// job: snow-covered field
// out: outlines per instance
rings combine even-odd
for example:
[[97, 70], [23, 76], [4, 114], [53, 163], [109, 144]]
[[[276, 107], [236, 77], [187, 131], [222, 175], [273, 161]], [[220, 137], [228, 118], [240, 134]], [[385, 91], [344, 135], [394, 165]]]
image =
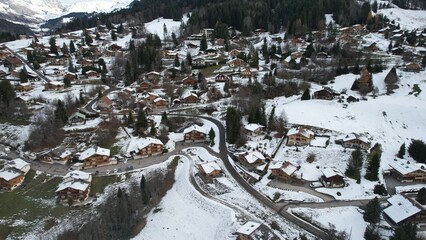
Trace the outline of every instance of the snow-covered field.
[[426, 27], [426, 11], [422, 10], [413, 10], [403, 9], [396, 7], [395, 8], [383, 9], [379, 9], [377, 13], [382, 14], [391, 20], [395, 20], [396, 23], [399, 23], [402, 29], [412, 30], [417, 29], [422, 29]]
[[155, 209], [148, 215], [146, 227], [133, 239], [228, 239], [233, 239], [236, 237], [231, 234], [239, 227], [234, 218], [234, 214], [231, 209], [204, 197], [193, 188], [189, 180], [189, 170], [190, 164], [189, 160], [183, 157], [178, 166], [176, 171], [175, 184], [171, 190], [169, 190], [157, 208], [157, 213]]
[[367, 226], [366, 222], [363, 219], [362, 210], [356, 207], [338, 207], [334, 208], [317, 209], [307, 208], [292, 208], [287, 211], [299, 214], [311, 219], [311, 222], [315, 224], [325, 228], [329, 228], [329, 224], [333, 224], [338, 231], [345, 231], [350, 237], [351, 240], [360, 240], [364, 239], [363, 237], [365, 229]]

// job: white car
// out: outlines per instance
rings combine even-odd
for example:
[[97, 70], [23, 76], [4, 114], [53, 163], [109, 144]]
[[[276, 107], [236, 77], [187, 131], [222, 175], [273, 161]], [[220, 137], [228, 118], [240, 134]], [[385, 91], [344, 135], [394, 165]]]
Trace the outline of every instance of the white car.
[[106, 173], [108, 176], [110, 174], [110, 170], [107, 170]]

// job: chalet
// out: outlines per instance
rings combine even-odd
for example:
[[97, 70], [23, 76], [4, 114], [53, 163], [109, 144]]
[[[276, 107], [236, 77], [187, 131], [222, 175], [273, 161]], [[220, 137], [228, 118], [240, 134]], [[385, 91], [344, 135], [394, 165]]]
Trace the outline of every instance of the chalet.
[[157, 94], [150, 92], [145, 96], [144, 101], [147, 102], [151, 102], [158, 98], [159, 98], [161, 97]]
[[23, 65], [22, 61], [18, 58], [13, 56], [14, 57], [5, 57], [7, 58], [3, 61], [4, 67], [11, 69], [16, 69], [14, 68], [19, 67]]
[[225, 39], [221, 38], [217, 39], [216, 38], [215, 44], [219, 46], [224, 46], [225, 44]]
[[251, 78], [256, 77], [257, 73], [257, 69], [245, 68], [240, 72], [240, 76], [244, 78]]
[[169, 50], [165, 50], [163, 53], [163, 57], [166, 59], [173, 60], [178, 56], [177, 52]]
[[193, 76], [187, 76], [189, 77], [185, 77], [182, 81], [182, 84], [186, 86], [193, 86], [197, 84], [197, 79]]
[[189, 48], [194, 49], [199, 47], [200, 46], [192, 42], [189, 42], [185, 45]]
[[257, 151], [253, 151], [251, 152], [244, 152], [239, 154], [235, 154], [238, 156], [238, 160], [242, 163], [248, 165], [259, 165], [264, 164], [266, 159], [263, 154]]
[[266, 30], [261, 28], [257, 28], [259, 29], [255, 29], [254, 33], [256, 34], [254, 35], [258, 35], [257, 36], [262, 34], [266, 32]]
[[400, 181], [403, 182], [412, 182], [416, 181], [421, 182], [426, 182], [426, 166], [425, 164], [413, 163], [409, 161], [397, 160], [389, 164], [391, 168], [391, 174]]
[[111, 109], [113, 104], [112, 100], [105, 95], [106, 96], [102, 96], [98, 101], [97, 104], [97, 108], [104, 111]]
[[322, 174], [322, 175], [319, 180], [323, 185], [325, 187], [335, 188], [340, 187], [344, 187], [345, 185], [344, 179], [344, 175], [339, 171], [337, 169], [331, 168], [325, 168], [321, 170]]
[[387, 199], [389, 206], [383, 210], [384, 215], [394, 224], [398, 225], [409, 222], [416, 222], [420, 220], [425, 219], [426, 215], [426, 211], [425, 207], [413, 199], [409, 198], [406, 194], [397, 194]]
[[85, 124], [86, 122], [86, 115], [82, 113], [78, 112], [75, 113], [68, 118], [68, 123], [69, 125], [78, 124]]
[[53, 163], [57, 163], [65, 165], [66, 164], [71, 160], [72, 154], [69, 150], [66, 150], [62, 148], [57, 148], [43, 153], [38, 156], [38, 159], [43, 162], [52, 164]]
[[207, 65], [206, 61], [204, 57], [198, 57], [194, 58], [192, 62], [192, 66], [199, 67], [203, 67], [207, 66]]
[[215, 81], [218, 82], [228, 82], [231, 78], [229, 75], [219, 74], [215, 76]]
[[337, 144], [341, 144], [343, 147], [348, 148], [353, 148], [357, 149], [357, 148], [366, 150], [367, 149], [370, 147], [370, 144], [367, 138], [355, 133], [348, 133], [350, 134], [346, 134], [338, 136], [337, 136], [335, 141]]
[[288, 181], [296, 176], [296, 172], [300, 166], [299, 166], [287, 161], [283, 162], [285, 163], [277, 163], [270, 166], [269, 168], [271, 171], [271, 177], [284, 181]]
[[90, 173], [86, 173], [81, 171], [76, 170], [68, 173], [64, 176], [62, 181], [59, 185], [55, 192], [58, 202], [78, 202], [85, 201], [89, 196], [91, 183], [92, 181], [92, 177]]
[[197, 125], [193, 125], [185, 129], [184, 130], [184, 141], [187, 142], [201, 142], [206, 141], [206, 138], [208, 134], [208, 131], [203, 127], [201, 127]]
[[39, 77], [38, 74], [31, 72], [27, 72], [27, 77], [29, 81], [34, 81], [38, 80]]
[[332, 100], [334, 98], [335, 92], [331, 88], [327, 87], [326, 87], [322, 89], [314, 92], [313, 97], [315, 99]]
[[212, 34], [213, 34], [214, 30], [215, 29], [209, 28], [205, 28], [201, 30], [200, 29], [200, 34], [204, 35], [206, 38], [206, 39], [210, 39]]
[[182, 97], [182, 98], [185, 103], [197, 103], [198, 101], [198, 96], [194, 93], [190, 92], [186, 94]]
[[3, 169], [0, 170], [0, 189], [10, 191], [16, 188], [21, 185], [24, 180], [26, 174], [29, 172], [30, 168], [30, 164], [19, 158], [10, 161], [5, 165]]
[[65, 88], [65, 84], [63, 82], [53, 81], [49, 81], [51, 82], [47, 82], [44, 86], [46, 91], [59, 91], [64, 89]]
[[146, 73], [145, 76], [148, 80], [154, 82], [159, 80], [161, 76], [161, 74], [157, 72], [153, 71]]
[[98, 72], [93, 70], [89, 70], [88, 72], [87, 70], [85, 75], [89, 78], [94, 78], [99, 76], [99, 73]]
[[228, 62], [228, 66], [232, 68], [236, 68], [244, 66], [246, 64], [245, 61], [239, 58], [235, 58], [229, 61]]
[[110, 163], [110, 150], [96, 146], [90, 148], [86, 150], [80, 154], [79, 160], [83, 162], [83, 168], [88, 168], [100, 166], [102, 165], [106, 165]]
[[138, 88], [138, 92], [148, 91], [152, 89], [152, 83], [151, 83], [147, 81], [144, 81], [140, 83]]
[[77, 78], [77, 74], [75, 73], [71, 73], [69, 72], [64, 75], [64, 79], [68, 79], [70, 81], [75, 81]]
[[309, 145], [311, 141], [314, 137], [314, 133], [312, 131], [302, 128], [293, 128], [288, 131], [287, 136], [288, 137], [287, 144], [289, 146], [298, 146]]
[[155, 99], [154, 98], [153, 103], [154, 103], [156, 107], [167, 107], [168, 103], [164, 98], [159, 97]]
[[30, 83], [26, 82], [28, 83], [19, 83], [16, 85], [15, 86], [15, 91], [24, 92], [26, 92], [31, 90], [34, 88], [30, 85], [32, 84]]
[[17, 103], [26, 104], [30, 104], [34, 102], [34, 100], [32, 96], [28, 95], [21, 95], [17, 97], [16, 96], [15, 100]]
[[412, 72], [420, 72], [421, 68], [421, 66], [419, 64], [415, 63], [409, 63], [405, 65], [405, 71]]
[[122, 47], [114, 43], [115, 44], [113, 44], [109, 46], [109, 50], [116, 52], [121, 50], [122, 48]]
[[148, 137], [146, 138], [142, 138], [132, 142], [129, 146], [128, 148], [128, 152], [130, 153], [132, 152], [137, 154], [141, 156], [142, 157], [147, 157], [161, 154], [163, 151], [164, 146], [162, 142], [158, 139]]
[[94, 61], [89, 59], [84, 59], [86, 58], [82, 59], [79, 61], [79, 63], [81, 66], [82, 67], [89, 67], [94, 66]]
[[212, 178], [220, 176], [222, 174], [222, 170], [219, 165], [215, 162], [206, 162], [198, 165], [198, 173], [204, 177], [207, 177]]
[[280, 239], [265, 225], [260, 223], [249, 221], [248, 221], [236, 231], [237, 235], [237, 240], [256, 240], [261, 239], [276, 240]]
[[248, 135], [252, 136], [256, 136], [261, 135], [265, 127], [262, 125], [257, 124], [253, 123], [252, 123], [245, 125], [245, 129], [248, 134]]

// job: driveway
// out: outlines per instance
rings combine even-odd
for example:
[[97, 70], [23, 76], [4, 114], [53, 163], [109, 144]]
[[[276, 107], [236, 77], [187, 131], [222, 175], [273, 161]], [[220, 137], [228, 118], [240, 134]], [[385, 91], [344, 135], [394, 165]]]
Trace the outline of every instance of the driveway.
[[327, 202], [335, 200], [334, 198], [328, 195], [320, 193], [305, 185], [306, 184], [300, 185], [289, 184], [275, 179], [271, 180], [268, 184], [268, 186], [284, 190], [297, 191], [304, 192], [322, 199], [325, 202]]

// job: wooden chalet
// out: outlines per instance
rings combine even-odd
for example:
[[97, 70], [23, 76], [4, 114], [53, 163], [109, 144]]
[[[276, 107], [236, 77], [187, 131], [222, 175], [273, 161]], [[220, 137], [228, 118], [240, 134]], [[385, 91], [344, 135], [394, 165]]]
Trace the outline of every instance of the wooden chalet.
[[141, 157], [146, 157], [158, 155], [162, 153], [164, 148], [164, 144], [158, 139], [157, 139], [149, 137], [145, 138], [142, 138], [138, 139], [130, 144], [128, 148], [128, 152], [137, 154]]
[[288, 140], [287, 141], [287, 145], [290, 146], [300, 146], [309, 145], [311, 141], [314, 137], [314, 133], [312, 131], [302, 128], [291, 128], [287, 133]]
[[325, 168], [321, 170], [322, 174], [319, 180], [320, 180], [324, 187], [335, 188], [344, 187], [345, 185], [344, 176], [341, 172], [336, 169], [332, 168]]
[[109, 99], [107, 95], [103, 96], [98, 100], [97, 104], [97, 108], [104, 111], [109, 110], [111, 109], [113, 104], [112, 100]]
[[20, 186], [24, 180], [26, 175], [30, 169], [30, 164], [19, 158], [9, 161], [0, 171], [0, 189], [3, 190], [10, 191]]
[[264, 164], [266, 159], [263, 154], [257, 151], [253, 151], [251, 152], [244, 152], [236, 154], [238, 161], [243, 164], [253, 166], [260, 165]]
[[168, 103], [168, 101], [167, 101], [163, 98], [159, 97], [155, 99], [154, 98], [153, 102], [156, 107], [167, 107]]
[[261, 239], [276, 240], [281, 239], [273, 233], [267, 226], [261, 223], [254, 222], [250, 221], [248, 221], [236, 231], [237, 236], [237, 240], [256, 240]]
[[219, 165], [215, 162], [207, 162], [199, 164], [198, 165], [198, 171], [199, 175], [204, 176], [202, 177], [212, 178], [220, 176], [222, 174], [222, 170]]
[[150, 72], [145, 74], [145, 76], [148, 80], [152, 82], [156, 82], [156, 81], [160, 80], [161, 74], [157, 72], [153, 71]]
[[57, 163], [65, 165], [65, 164], [69, 163], [72, 157], [72, 153], [68, 150], [66, 150], [62, 148], [57, 148], [52, 150], [44, 152], [40, 154], [39, 153], [38, 159], [43, 162], [53, 164], [53, 163]]
[[245, 66], [246, 62], [243, 60], [239, 58], [235, 58], [233, 59], [228, 62], [228, 66], [232, 68], [236, 68]]
[[203, 127], [201, 127], [197, 125], [192, 125], [192, 126], [185, 129], [184, 130], [184, 141], [187, 142], [201, 142], [206, 141], [207, 135], [208, 135], [208, 131]]
[[193, 104], [193, 103], [197, 103], [198, 102], [198, 98], [197, 94], [190, 92], [186, 94], [182, 97], [183, 101], [183, 102]]
[[47, 82], [44, 86], [46, 91], [59, 91], [64, 89], [65, 88], [65, 84], [63, 82], [53, 81], [49, 81], [51, 82]]
[[138, 88], [138, 92], [150, 91], [151, 90], [153, 85], [151, 85], [153, 84], [147, 81], [144, 81], [140, 83]]
[[55, 191], [58, 202], [78, 202], [85, 201], [89, 196], [92, 179], [91, 173], [84, 172], [76, 170], [66, 174], [63, 178], [62, 182], [59, 185], [56, 191]]
[[82, 113], [78, 112], [75, 113], [68, 118], [68, 123], [69, 125], [78, 124], [85, 124], [87, 119], [86, 120], [86, 115]]
[[231, 77], [229, 75], [219, 74], [215, 76], [215, 82], [227, 82], [231, 80]]
[[337, 144], [341, 144], [343, 147], [348, 148], [352, 148], [357, 149], [357, 148], [361, 149], [366, 150], [370, 147], [370, 143], [367, 138], [355, 133], [348, 133], [350, 134], [346, 134], [338, 136], [337, 136], [335, 141]]
[[300, 166], [297, 165], [287, 161], [283, 162], [285, 163], [277, 163], [270, 166], [269, 167], [270, 171], [271, 169], [271, 177], [281, 180], [286, 182], [296, 177], [296, 172]]
[[426, 165], [424, 164], [417, 163], [413, 163], [409, 161], [401, 160], [395, 160], [389, 164], [391, 168], [391, 174], [397, 179], [402, 182], [426, 182]]
[[245, 131], [246, 129], [247, 134], [254, 137], [255, 136], [261, 135], [263, 132], [265, 127], [262, 125], [257, 124], [253, 123], [251, 123], [244, 126]]
[[313, 97], [314, 99], [331, 100], [334, 98], [335, 94], [334, 90], [328, 87], [326, 87], [322, 89], [314, 92]]
[[197, 79], [193, 76], [187, 76], [189, 77], [184, 77], [186, 78], [182, 79], [182, 84], [185, 86], [193, 86], [197, 84]]
[[90, 71], [87, 71], [85, 75], [89, 78], [94, 78], [99, 77], [99, 73], [98, 72], [93, 70], [88, 70]]
[[421, 70], [421, 66], [419, 64], [415, 63], [409, 63], [405, 65], [405, 71], [412, 72], [420, 72]]
[[16, 69], [14, 68], [19, 67], [23, 65], [22, 61], [18, 58], [14, 56], [10, 56], [12, 57], [6, 57], [3, 62], [4, 67], [11, 69]]
[[24, 92], [26, 92], [31, 90], [34, 88], [30, 85], [32, 84], [30, 83], [26, 82], [28, 83], [19, 83], [16, 85], [15, 86], [15, 91]]
[[84, 163], [83, 164], [83, 168], [88, 168], [95, 167], [103, 165], [106, 165], [110, 163], [110, 150], [96, 146], [88, 149], [80, 154], [79, 160]]
[[240, 76], [244, 78], [252, 78], [257, 76], [257, 69], [245, 68], [240, 72]]

